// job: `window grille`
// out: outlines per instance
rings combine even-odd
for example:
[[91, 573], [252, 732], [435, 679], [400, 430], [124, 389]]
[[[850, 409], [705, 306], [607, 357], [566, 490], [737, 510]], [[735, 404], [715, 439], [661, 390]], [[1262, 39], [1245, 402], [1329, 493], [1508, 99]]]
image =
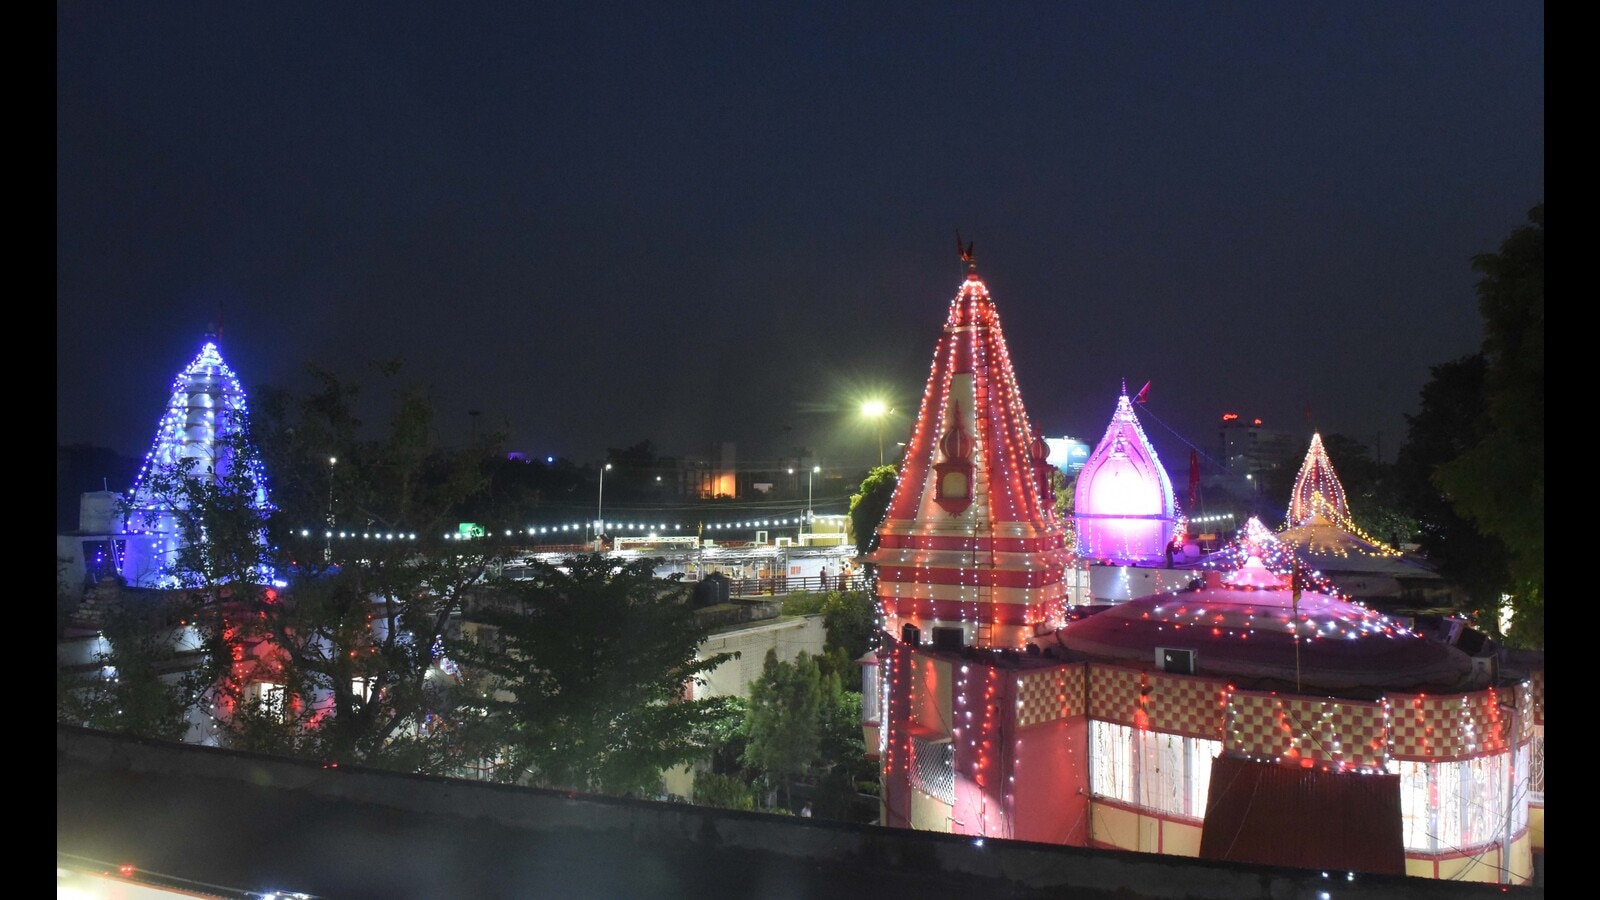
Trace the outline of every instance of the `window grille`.
[[1531, 780], [1530, 786], [1533, 801], [1543, 802], [1544, 797], [1545, 757], [1545, 740], [1542, 731], [1533, 736], [1530, 747], [1531, 757], [1529, 769]]
[[954, 781], [953, 746], [948, 742], [932, 742], [913, 738], [914, 782], [916, 787], [926, 793], [949, 804], [954, 804]]

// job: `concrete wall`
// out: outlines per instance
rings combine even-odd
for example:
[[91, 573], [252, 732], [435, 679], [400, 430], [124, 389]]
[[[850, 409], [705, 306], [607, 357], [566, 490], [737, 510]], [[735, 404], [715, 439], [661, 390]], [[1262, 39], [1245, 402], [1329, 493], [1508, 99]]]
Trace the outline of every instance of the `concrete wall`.
[[750, 686], [761, 674], [767, 649], [776, 650], [780, 662], [792, 662], [803, 652], [814, 656], [822, 654], [826, 641], [826, 631], [822, 614], [766, 620], [710, 634], [700, 647], [696, 657], [703, 659], [722, 653], [738, 653], [740, 658], [728, 660], [706, 675], [706, 686], [696, 688], [694, 694], [696, 698], [726, 696], [748, 698]]
[[[57, 852], [136, 865], [203, 882], [259, 891], [273, 886], [347, 900], [371, 898], [598, 896], [972, 896], [1120, 898], [1309, 900], [1332, 888], [1341, 900], [1503, 897], [1500, 887], [1387, 876], [1327, 877], [1316, 871], [1222, 864], [1164, 856], [965, 837], [538, 790], [443, 778], [404, 775], [131, 738], [57, 726]], [[1543, 888], [1511, 888], [1514, 897], [1543, 897]]]

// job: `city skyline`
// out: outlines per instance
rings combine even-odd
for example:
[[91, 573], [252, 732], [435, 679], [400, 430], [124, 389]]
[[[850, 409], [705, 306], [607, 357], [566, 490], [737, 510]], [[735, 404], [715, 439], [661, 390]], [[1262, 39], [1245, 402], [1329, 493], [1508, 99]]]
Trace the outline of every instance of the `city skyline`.
[[[1543, 6], [1347, 6], [1049, 7], [985, 11], [933, 6], [906, 13], [728, 9], [695, 17], [630, 3], [577, 11], [491, 8], [464, 17], [405, 2], [372, 19], [353, 9], [57, 8], [57, 444], [89, 443], [139, 457], [148, 449], [171, 379], [219, 322], [223, 355], [248, 388], [295, 385], [310, 362], [372, 386], [365, 363], [403, 355], [410, 373], [433, 386], [441, 440], [504, 426], [513, 450], [587, 464], [646, 439], [664, 456], [691, 456], [727, 440], [752, 464], [807, 450], [835, 465], [876, 463], [878, 441], [901, 442], [928, 374], [928, 354], [961, 277], [956, 233], [972, 244], [1006, 330], [1021, 391], [1038, 434], [1098, 441], [1122, 387], [1151, 386], [1139, 414], [1170, 471], [1183, 440], [1211, 447], [1221, 414], [1233, 411], [1280, 430], [1348, 434], [1392, 459], [1431, 367], [1478, 350], [1482, 335], [1470, 257], [1493, 250], [1543, 197]], [[858, 405], [874, 396], [896, 407], [880, 438]]]

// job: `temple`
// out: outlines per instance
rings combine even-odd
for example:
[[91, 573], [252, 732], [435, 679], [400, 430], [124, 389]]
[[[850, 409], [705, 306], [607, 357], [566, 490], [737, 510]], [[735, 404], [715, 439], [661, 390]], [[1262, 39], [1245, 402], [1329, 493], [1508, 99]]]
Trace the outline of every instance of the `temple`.
[[1367, 605], [1398, 614], [1412, 614], [1419, 611], [1460, 606], [1454, 590], [1431, 566], [1395, 545], [1364, 532], [1352, 518], [1344, 488], [1323, 445], [1320, 433], [1314, 433], [1297, 477], [1286, 514], [1286, 526], [1274, 536], [1305, 565], [1333, 579], [1344, 594]]
[[[1124, 598], [1062, 610], [1061, 571], [1075, 565], [1047, 501], [1043, 448], [1035, 447], [990, 297], [968, 252], [966, 280], [950, 308], [898, 483], [873, 553], [883, 625], [875, 651], [864, 659], [864, 737], [878, 753], [882, 825], [938, 832], [1339, 871], [1520, 884], [1532, 881], [1534, 848], [1543, 848], [1543, 657], [1504, 667], [1357, 602], [1255, 519], [1227, 549], [1198, 565], [1166, 564], [1178, 515], [1167, 476], [1144, 438], [1124, 389], [1107, 435], [1083, 470], [1077, 490], [1079, 544], [1103, 570], [1167, 575]], [[1348, 519], [1342, 491], [1317, 442], [1292, 507]]]
[[895, 489], [878, 532], [878, 548], [868, 559], [876, 568], [877, 594], [887, 626], [893, 632], [907, 626], [947, 641], [990, 647], [1022, 648], [1039, 628], [1052, 628], [1061, 623], [1067, 598], [1063, 581], [1069, 562], [1064, 527], [1055, 514], [1047, 447], [1029, 423], [1016, 382], [998, 314], [969, 247], [961, 257], [967, 273], [949, 307]]
[[[251, 494], [251, 505], [265, 513], [268, 508], [266, 481], [254, 454], [243, 453], [249, 424], [247, 398], [240, 382], [222, 358], [215, 334], [208, 333], [196, 357], [174, 378], [165, 412], [157, 427], [155, 438], [128, 498], [115, 568], [131, 587], [164, 589], [182, 586], [188, 577], [178, 564], [179, 553], [186, 540], [182, 513], [188, 504], [188, 496], [178, 478], [202, 479], [214, 484], [229, 482]], [[271, 581], [271, 572], [255, 573], [263, 584]]]
[[1075, 485], [1074, 506], [1078, 554], [1087, 560], [1123, 565], [1171, 563], [1169, 552], [1179, 515], [1170, 479], [1138, 420], [1124, 384], [1108, 429], [1080, 472]]

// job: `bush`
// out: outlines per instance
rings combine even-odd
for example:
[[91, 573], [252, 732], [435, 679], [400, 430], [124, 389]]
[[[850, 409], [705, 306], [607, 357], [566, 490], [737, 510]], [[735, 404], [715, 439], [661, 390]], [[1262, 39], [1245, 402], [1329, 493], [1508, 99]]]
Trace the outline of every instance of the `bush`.
[[756, 805], [754, 792], [738, 775], [703, 772], [696, 776], [694, 784], [694, 802], [699, 805], [717, 808], [753, 811]]
[[786, 595], [782, 601], [781, 611], [784, 616], [798, 616], [818, 614], [823, 612], [828, 595], [824, 594], [808, 592], [799, 592]]

